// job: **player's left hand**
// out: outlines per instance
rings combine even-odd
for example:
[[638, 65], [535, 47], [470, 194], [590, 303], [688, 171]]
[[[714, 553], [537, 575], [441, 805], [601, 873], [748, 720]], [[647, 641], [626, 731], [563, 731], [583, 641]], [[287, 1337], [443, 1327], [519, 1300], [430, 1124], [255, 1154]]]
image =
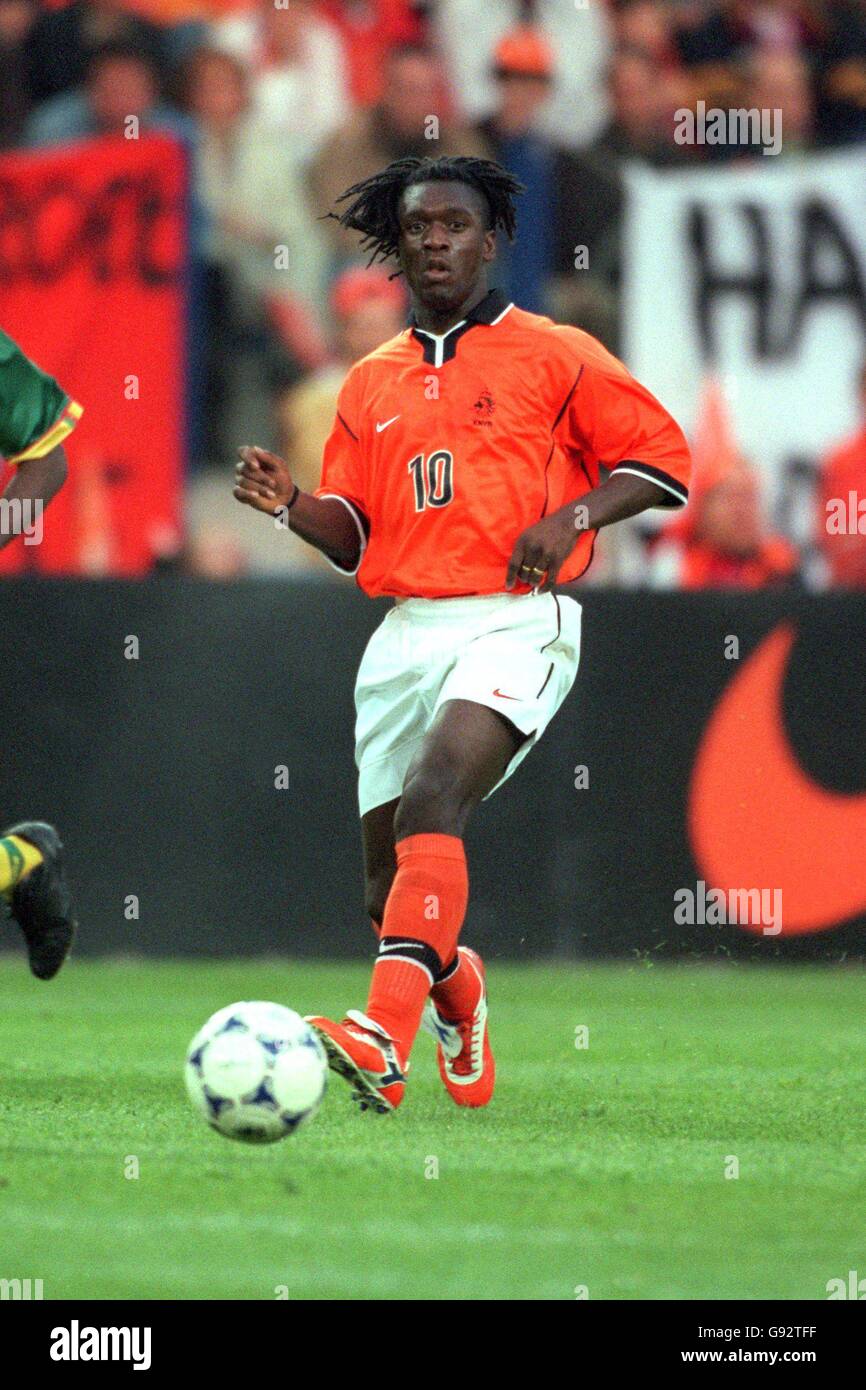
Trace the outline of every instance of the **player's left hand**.
[[549, 591], [556, 584], [558, 573], [579, 539], [571, 512], [565, 508], [565, 515], [554, 513], [524, 531], [516, 541], [508, 567], [505, 588], [511, 590], [516, 582], [524, 583], [541, 592]]

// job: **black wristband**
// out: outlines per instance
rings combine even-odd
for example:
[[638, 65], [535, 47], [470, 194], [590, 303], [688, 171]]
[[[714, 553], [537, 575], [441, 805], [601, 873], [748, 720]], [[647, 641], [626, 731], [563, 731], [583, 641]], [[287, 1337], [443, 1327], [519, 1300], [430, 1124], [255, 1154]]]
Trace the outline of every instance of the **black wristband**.
[[290, 500], [285, 505], [287, 510], [290, 510], [295, 503], [300, 493], [300, 488], [296, 483], [294, 486], [294, 492]]

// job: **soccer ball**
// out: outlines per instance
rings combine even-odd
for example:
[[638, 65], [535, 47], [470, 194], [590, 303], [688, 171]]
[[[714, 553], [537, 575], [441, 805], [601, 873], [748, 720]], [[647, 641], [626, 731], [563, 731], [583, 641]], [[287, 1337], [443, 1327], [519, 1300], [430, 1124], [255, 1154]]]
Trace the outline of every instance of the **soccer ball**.
[[192, 1040], [187, 1053], [185, 1076], [187, 1090], [194, 1107], [209, 1125], [227, 1137], [255, 1144], [273, 1143], [293, 1133], [316, 1113], [325, 1092], [327, 1080], [327, 1059], [317, 1035], [297, 1013], [276, 1003], [242, 1001], [221, 1009], [210, 1018]]

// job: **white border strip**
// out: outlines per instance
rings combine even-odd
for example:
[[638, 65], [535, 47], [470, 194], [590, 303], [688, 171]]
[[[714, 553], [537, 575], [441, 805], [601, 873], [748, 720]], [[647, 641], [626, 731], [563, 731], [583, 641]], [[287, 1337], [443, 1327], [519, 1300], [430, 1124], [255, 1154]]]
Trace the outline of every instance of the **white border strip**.
[[615, 472], [628, 473], [640, 477], [657, 485], [672, 494], [681, 506], [686, 505], [689, 496], [683, 496], [684, 488], [680, 491], [675, 487], [648, 473], [642, 471], [638, 468], [625, 465], [616, 465], [611, 471], [611, 477]]
[[345, 497], [336, 493], [319, 494], [320, 499], [333, 498], [342, 502], [354, 519], [360, 537], [360, 548], [358, 561], [354, 569], [347, 569], [338, 564], [324, 551], [321, 552], [330, 565], [339, 573], [350, 577], [356, 575], [363, 559], [367, 544], [367, 538], [357, 510]]

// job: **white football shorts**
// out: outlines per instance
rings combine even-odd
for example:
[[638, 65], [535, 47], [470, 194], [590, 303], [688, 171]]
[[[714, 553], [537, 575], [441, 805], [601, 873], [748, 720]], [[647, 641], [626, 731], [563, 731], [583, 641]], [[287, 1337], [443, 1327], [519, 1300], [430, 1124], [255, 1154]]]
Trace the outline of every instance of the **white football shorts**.
[[432, 599], [414, 598], [398, 601], [373, 634], [365, 650], [356, 680], [356, 763], [359, 770], [359, 814], [400, 797], [408, 767], [441, 706], [451, 699], [469, 700], [499, 711], [527, 736], [497, 786], [511, 775], [540, 737], [574, 684], [580, 656], [581, 607], [575, 600], [548, 592]]

